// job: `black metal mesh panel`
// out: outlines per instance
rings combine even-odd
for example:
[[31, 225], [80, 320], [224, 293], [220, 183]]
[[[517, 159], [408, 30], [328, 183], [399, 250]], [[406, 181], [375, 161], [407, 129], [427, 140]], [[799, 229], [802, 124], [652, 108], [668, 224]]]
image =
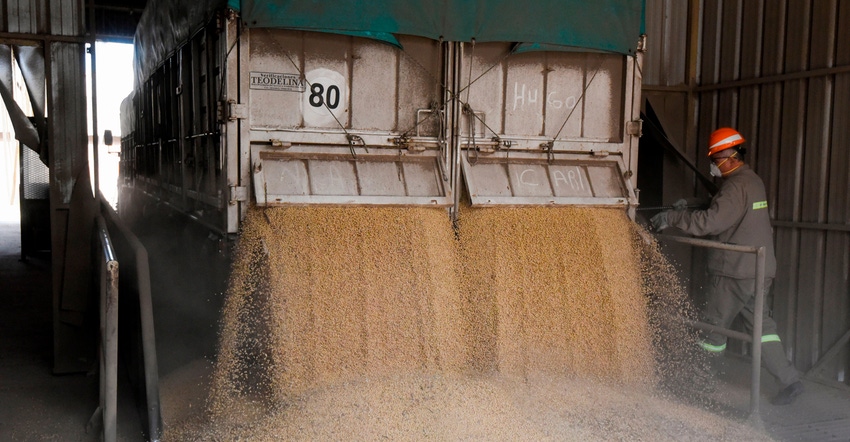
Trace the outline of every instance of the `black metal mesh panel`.
[[27, 147], [21, 146], [22, 154], [22, 166], [21, 181], [23, 188], [23, 199], [49, 199], [49, 170], [47, 166], [42, 163], [37, 153]]

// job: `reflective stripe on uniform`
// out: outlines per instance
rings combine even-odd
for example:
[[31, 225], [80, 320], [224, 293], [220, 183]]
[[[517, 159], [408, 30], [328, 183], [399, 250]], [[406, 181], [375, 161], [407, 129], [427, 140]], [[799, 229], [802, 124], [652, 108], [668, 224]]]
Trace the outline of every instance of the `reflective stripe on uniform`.
[[781, 342], [778, 334], [773, 334], [769, 335], [766, 335], [762, 336], [761, 342], [763, 343], [772, 342]]
[[726, 344], [725, 343], [721, 345], [713, 345], [709, 343], [702, 341], [701, 340], [700, 345], [704, 350], [715, 353], [723, 352], [726, 348]]
[[768, 207], [768, 204], [766, 200], [762, 201], [754, 202], [752, 208], [754, 210], [760, 209], [764, 209]]

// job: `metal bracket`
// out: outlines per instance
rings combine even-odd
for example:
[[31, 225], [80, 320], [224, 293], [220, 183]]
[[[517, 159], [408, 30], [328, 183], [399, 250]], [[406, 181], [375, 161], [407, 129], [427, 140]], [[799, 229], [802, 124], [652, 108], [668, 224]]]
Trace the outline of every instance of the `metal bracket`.
[[352, 134], [347, 134], [346, 136], [349, 146], [350, 151], [353, 158], [357, 158], [356, 157], [355, 147], [359, 146], [364, 148], [368, 154], [368, 149], [366, 145], [365, 141], [361, 136]]
[[234, 121], [240, 119], [246, 119], [248, 116], [248, 108], [246, 104], [237, 103], [233, 100], [229, 100], [226, 102], [227, 116], [228, 121]]
[[248, 191], [248, 187], [242, 186], [230, 186], [230, 195], [229, 204], [232, 205], [236, 204], [237, 202], [241, 202], [248, 201], [248, 197], [249, 193]]
[[554, 142], [552, 141], [548, 141], [544, 143], [541, 143], [540, 147], [544, 149], [546, 153], [547, 157], [547, 163], [550, 164], [554, 161]]
[[629, 121], [627, 125], [627, 133], [632, 136], [642, 137], [642, 131], [643, 119], [636, 119], [638, 120]]
[[400, 148], [405, 149], [411, 152], [421, 152], [425, 150], [425, 146], [420, 143], [415, 143], [411, 138], [406, 135], [403, 135], [399, 137], [391, 138], [390, 140], [394, 145]]

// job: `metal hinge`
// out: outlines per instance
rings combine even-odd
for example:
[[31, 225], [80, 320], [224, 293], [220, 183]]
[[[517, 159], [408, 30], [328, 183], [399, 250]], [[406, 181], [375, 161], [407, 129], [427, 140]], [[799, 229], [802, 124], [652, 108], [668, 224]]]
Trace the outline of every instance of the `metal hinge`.
[[636, 48], [638, 52], [646, 52], [647, 50], [647, 35], [645, 34], [641, 34], [638, 41], [637, 48]]
[[244, 186], [230, 186], [230, 198], [229, 203], [232, 205], [238, 202], [243, 202], [248, 201], [248, 187]]
[[643, 123], [642, 119], [638, 119], [633, 121], [629, 121], [627, 125], [627, 133], [630, 135], [640, 137], [642, 136], [642, 123]]
[[246, 119], [248, 116], [247, 104], [236, 103], [234, 100], [228, 100], [226, 104], [227, 114], [227, 120], [234, 121], [238, 119]]

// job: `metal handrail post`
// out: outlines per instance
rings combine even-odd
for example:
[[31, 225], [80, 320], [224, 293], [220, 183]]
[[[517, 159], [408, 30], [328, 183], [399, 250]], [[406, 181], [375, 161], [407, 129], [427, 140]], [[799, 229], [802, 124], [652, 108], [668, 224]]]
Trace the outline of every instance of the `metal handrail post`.
[[101, 249], [99, 258], [103, 258], [99, 264], [100, 292], [100, 393], [99, 408], [95, 415], [99, 414], [102, 422], [102, 434], [104, 442], [113, 442], [117, 440], [118, 348], [118, 307], [119, 265], [103, 217], [99, 215], [96, 220], [97, 229], [96, 233]]
[[762, 350], [761, 346], [763, 326], [763, 317], [765, 289], [765, 266], [766, 256], [765, 247], [761, 246], [756, 250], [755, 295], [753, 330], [752, 355], [751, 391], [750, 406], [750, 420], [760, 420], [759, 410], [760, 392], [761, 356]]
[[153, 442], [159, 442], [162, 437], [162, 423], [159, 390], [159, 377], [156, 351], [151, 290], [149, 261], [146, 249], [139, 240], [120, 219], [117, 214], [101, 196], [101, 211], [108, 225], [115, 228], [116, 237], [123, 238], [129, 248], [128, 253], [132, 255], [131, 261], [135, 261], [135, 271], [137, 282], [142, 348], [144, 386], [147, 420], [147, 429], [149, 440]]
[[751, 385], [750, 404], [750, 422], [756, 424], [761, 423], [759, 410], [760, 394], [761, 350], [761, 337], [763, 330], [763, 322], [762, 313], [764, 308], [766, 261], [766, 251], [764, 247], [730, 244], [698, 238], [686, 237], [663, 234], [655, 234], [660, 239], [669, 240], [693, 246], [733, 251], [744, 253], [751, 253], [756, 254], [754, 314], [752, 336], [748, 337], [742, 333], [700, 322], [686, 321], [690, 326], [719, 333], [723, 335], [752, 343]]

